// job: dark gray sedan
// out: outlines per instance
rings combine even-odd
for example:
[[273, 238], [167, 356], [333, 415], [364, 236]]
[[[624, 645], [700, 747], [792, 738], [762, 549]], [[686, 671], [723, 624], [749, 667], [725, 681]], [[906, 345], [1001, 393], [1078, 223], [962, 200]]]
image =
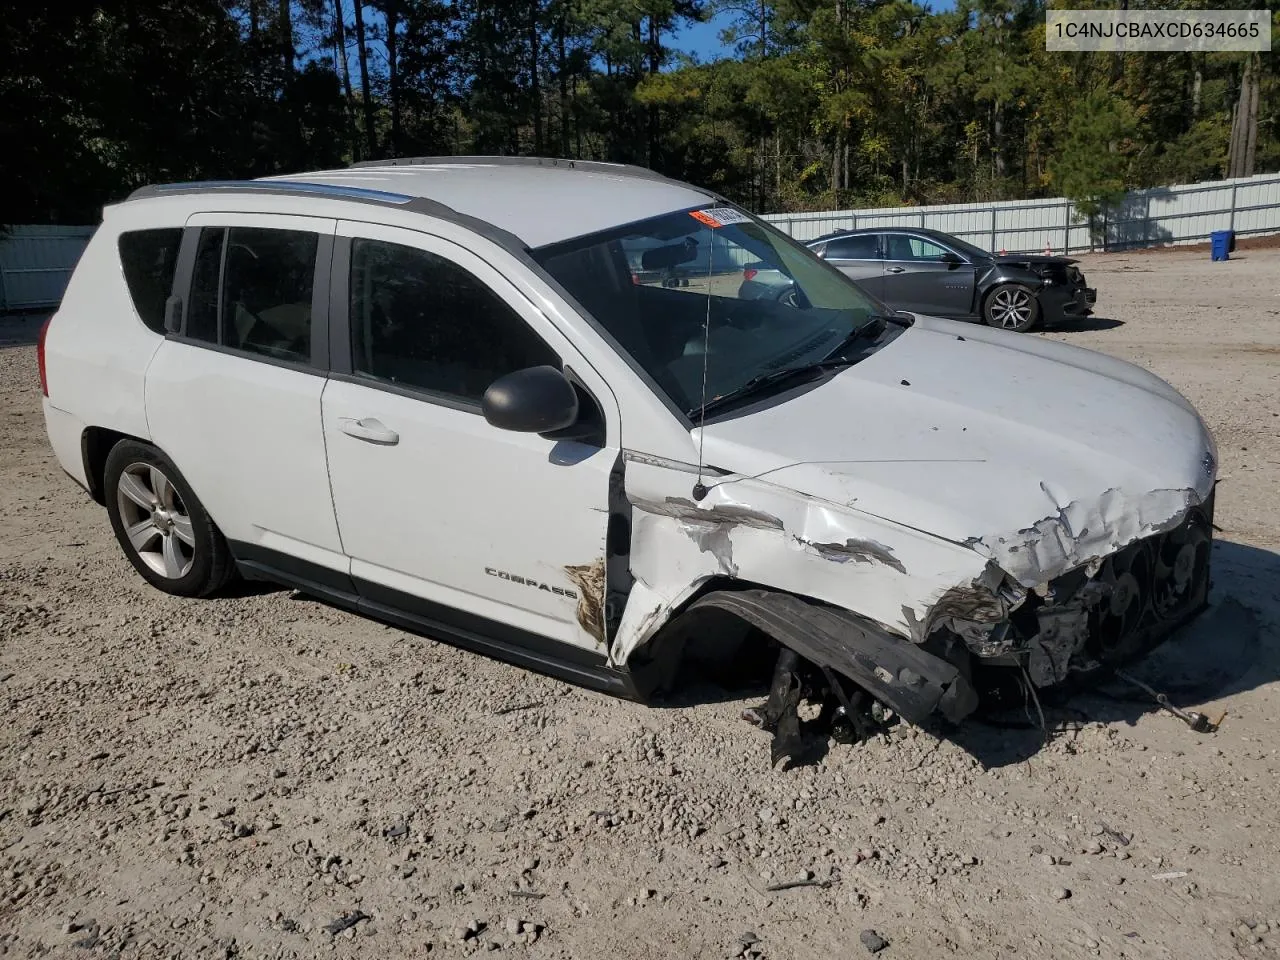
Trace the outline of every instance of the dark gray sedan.
[[[1019, 332], [1092, 313], [1097, 291], [1087, 286], [1076, 260], [1067, 257], [1023, 254], [996, 255], [943, 232], [913, 228], [869, 228], [831, 233], [807, 242], [809, 249], [852, 278], [869, 294], [894, 309], [950, 318], [973, 320]], [[745, 272], [742, 296], [787, 296], [788, 278], [750, 271]]]

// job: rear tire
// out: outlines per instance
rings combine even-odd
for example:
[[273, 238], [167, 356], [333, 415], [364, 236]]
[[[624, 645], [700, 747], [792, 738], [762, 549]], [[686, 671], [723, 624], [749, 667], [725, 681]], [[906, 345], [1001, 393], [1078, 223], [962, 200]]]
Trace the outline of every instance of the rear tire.
[[991, 326], [1015, 332], [1025, 332], [1034, 328], [1040, 316], [1040, 309], [1034, 291], [1025, 285], [1016, 283], [1005, 283], [994, 288], [984, 298], [982, 316], [985, 323]]
[[234, 575], [235, 565], [226, 541], [176, 467], [165, 454], [153, 446], [132, 440], [122, 440], [113, 447], [105, 463], [103, 492], [112, 527], [124, 553], [141, 576], [154, 587], [167, 593], [188, 597], [206, 597], [223, 587]]

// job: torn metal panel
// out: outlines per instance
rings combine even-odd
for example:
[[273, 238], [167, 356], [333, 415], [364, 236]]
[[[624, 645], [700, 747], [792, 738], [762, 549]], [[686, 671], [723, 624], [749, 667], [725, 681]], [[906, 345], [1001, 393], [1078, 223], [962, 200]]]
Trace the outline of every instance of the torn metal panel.
[[790, 595], [766, 590], [740, 590], [736, 591], [714, 591], [696, 601], [689, 609], [712, 606], [734, 613], [768, 633], [812, 663], [832, 669], [844, 675], [913, 723], [923, 724], [935, 710], [956, 723], [977, 708], [977, 693], [954, 664], [928, 653], [920, 647], [888, 633], [852, 613], [820, 605]]
[[894, 555], [890, 547], [873, 540], [850, 537], [842, 543], [828, 543], [801, 541], [823, 558], [838, 562], [881, 563], [906, 574], [906, 569]]
[[569, 565], [564, 568], [566, 574], [578, 589], [578, 600], [576, 614], [580, 626], [591, 636], [600, 641], [604, 641], [605, 631], [604, 604], [605, 582], [605, 566], [603, 557], [589, 564], [581, 565]]
[[974, 537], [967, 541], [976, 551], [994, 560], [1003, 569], [1025, 586], [1031, 587], [1056, 577], [1067, 571], [1105, 557], [1135, 541], [1171, 530], [1180, 525], [1191, 507], [1200, 503], [1200, 495], [1193, 489], [1155, 489], [1135, 496], [1113, 486], [1096, 498], [1078, 499], [1059, 507], [1056, 512], [1014, 532]]
[[[727, 482], [713, 482], [701, 503], [692, 501], [690, 476], [631, 459], [626, 467], [626, 491], [633, 508], [631, 571], [644, 590], [629, 600], [610, 653], [612, 663], [621, 664], [660, 628], [675, 608], [711, 577], [731, 577], [810, 597], [856, 611], [907, 641], [913, 636], [904, 606], [922, 621], [929, 616], [929, 601], [956, 584], [981, 578], [987, 562], [964, 547], [754, 478], [732, 478]], [[655, 616], [653, 602], [663, 600], [667, 605]]]

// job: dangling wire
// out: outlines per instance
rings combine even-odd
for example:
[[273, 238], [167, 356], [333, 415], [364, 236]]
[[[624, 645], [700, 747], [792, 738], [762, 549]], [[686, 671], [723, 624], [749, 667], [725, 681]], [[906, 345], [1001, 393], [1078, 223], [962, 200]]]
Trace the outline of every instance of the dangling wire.
[[708, 264], [706, 276], [706, 312], [704, 322], [703, 364], [699, 413], [699, 441], [697, 473], [697, 481], [694, 486], [692, 494], [695, 501], [700, 501], [706, 496], [708, 489], [703, 481], [703, 472], [704, 458], [703, 451], [705, 436], [705, 409], [707, 402], [708, 365], [709, 349], [709, 331], [712, 299], [711, 290], [712, 267], [714, 247], [714, 233], [709, 232]]

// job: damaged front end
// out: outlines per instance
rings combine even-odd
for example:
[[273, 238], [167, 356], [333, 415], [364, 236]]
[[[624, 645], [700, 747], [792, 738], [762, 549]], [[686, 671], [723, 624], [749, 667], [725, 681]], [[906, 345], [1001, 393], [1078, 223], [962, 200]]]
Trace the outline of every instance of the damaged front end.
[[[800, 704], [820, 704], [814, 732], [835, 738], [864, 736], [890, 715], [923, 727], [936, 717], [957, 725], [975, 712], [1001, 670], [1041, 689], [1139, 655], [1196, 615], [1207, 603], [1213, 508], [1212, 491], [1202, 503], [1192, 490], [1173, 515], [1124, 511], [1120, 497], [1103, 497], [1097, 522], [1070, 527], [1071, 513], [1062, 510], [1064, 530], [1076, 529], [1074, 538], [1043, 523], [997, 539], [1003, 555], [980, 544], [949, 541], [781, 487], [745, 479], [717, 485], [701, 503], [675, 496], [669, 479], [647, 464], [629, 464], [627, 498], [631, 506], [630, 571], [634, 578], [610, 655], [636, 672], [672, 670], [685, 651], [712, 646], [730, 620], [758, 632], [776, 645], [778, 657], [767, 701], [747, 717], [772, 734], [775, 765], [800, 749]], [[1049, 537], [1062, 553], [1080, 552], [1050, 570]], [[1013, 562], [1035, 550], [1036, 564]]]
[[1021, 666], [1036, 687], [1048, 687], [1066, 681], [1069, 676], [1121, 664], [1146, 652], [1203, 610], [1208, 600], [1212, 539], [1213, 495], [1202, 504], [1191, 508], [1176, 527], [1129, 543], [1116, 552], [1054, 578], [1028, 591], [1024, 601], [983, 642], [968, 642], [969, 648], [988, 663]]

